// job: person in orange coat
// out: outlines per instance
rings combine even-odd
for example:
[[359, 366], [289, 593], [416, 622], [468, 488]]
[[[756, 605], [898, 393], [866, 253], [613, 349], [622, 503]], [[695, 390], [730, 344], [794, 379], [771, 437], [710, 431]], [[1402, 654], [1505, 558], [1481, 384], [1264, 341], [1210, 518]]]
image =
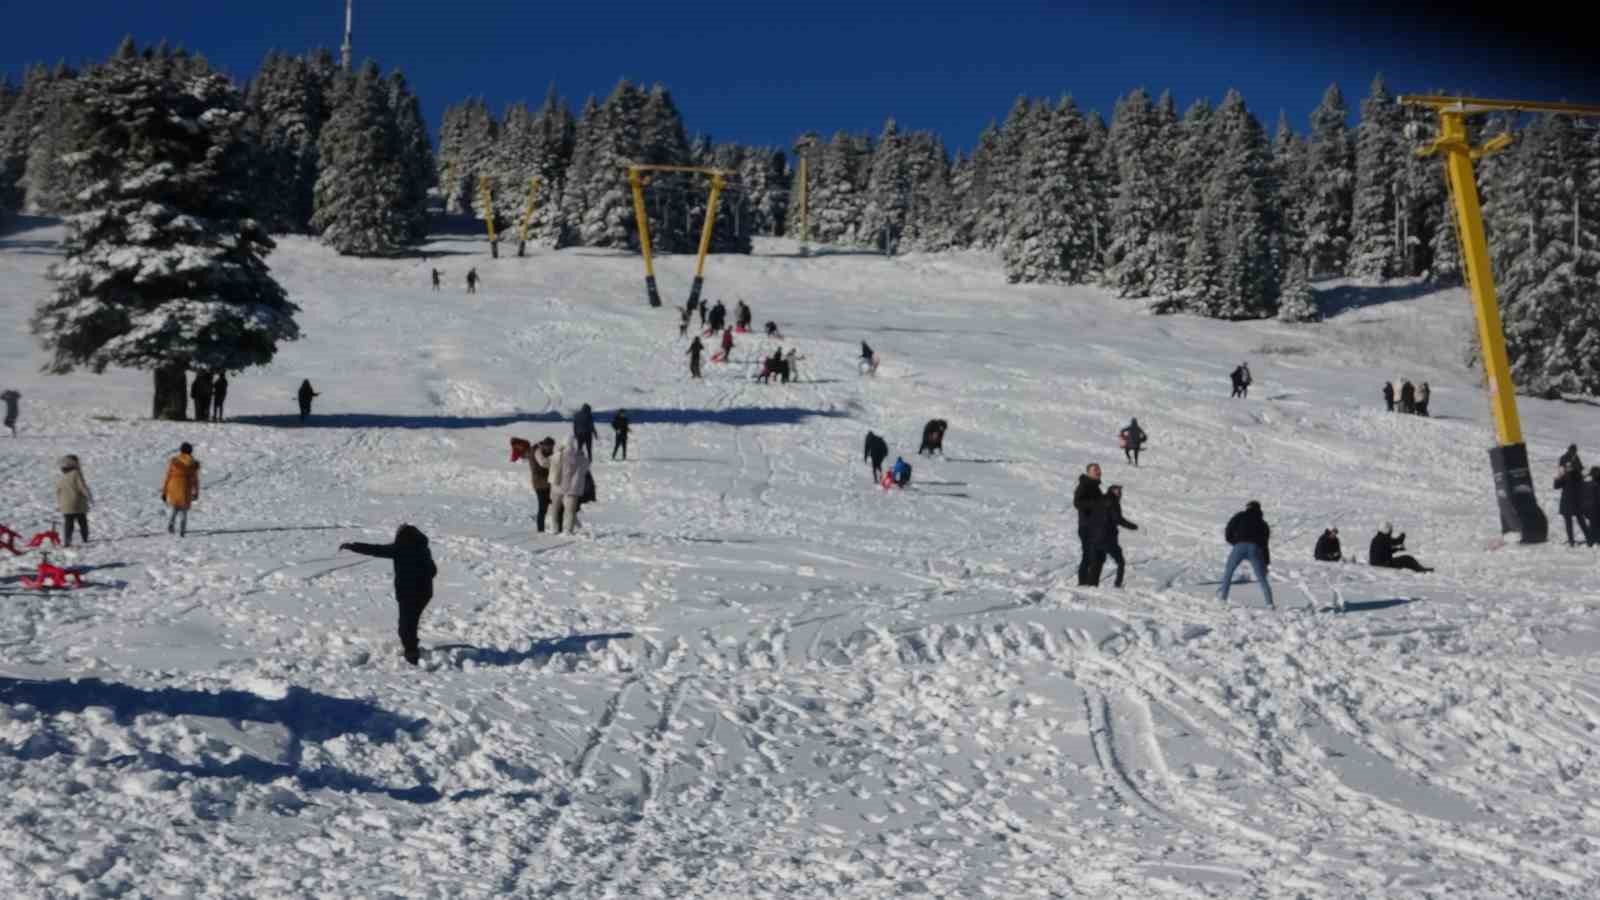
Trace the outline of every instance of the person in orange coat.
[[179, 536], [186, 535], [187, 513], [193, 501], [198, 499], [200, 488], [199, 472], [200, 464], [192, 456], [193, 450], [192, 445], [186, 442], [181, 445], [179, 454], [170, 459], [161, 494], [162, 499], [172, 508], [167, 529], [172, 534], [176, 526]]

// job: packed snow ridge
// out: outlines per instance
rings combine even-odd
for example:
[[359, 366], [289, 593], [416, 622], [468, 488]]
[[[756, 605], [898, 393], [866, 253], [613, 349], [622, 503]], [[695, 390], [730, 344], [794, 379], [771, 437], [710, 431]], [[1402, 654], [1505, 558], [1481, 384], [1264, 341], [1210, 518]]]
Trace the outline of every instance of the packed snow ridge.
[[[29, 590], [41, 550], [10, 556], [0, 580], [1, 881], [8, 897], [215, 896], [308, 897], [1594, 897], [1600, 890], [1600, 670], [1594, 549], [1501, 543], [1486, 452], [1493, 439], [1484, 390], [1459, 358], [1472, 318], [1462, 292], [1317, 284], [1330, 317], [1313, 326], [1158, 317], [1096, 289], [1005, 285], [999, 259], [979, 254], [803, 256], [781, 239], [708, 262], [707, 294], [779, 323], [783, 340], [737, 334], [733, 358], [692, 381], [675, 309], [647, 307], [638, 256], [583, 248], [490, 259], [481, 239], [440, 235], [421, 259], [356, 260], [290, 237], [268, 261], [298, 306], [301, 334], [270, 366], [233, 377], [224, 424], [151, 422], [149, 372], [46, 376], [27, 324], [63, 231], [31, 219], [0, 239], [1, 388], [21, 392], [17, 438], [0, 433], [1, 523], [29, 537], [57, 521], [58, 459], [75, 453], [93, 495], [90, 543], [45, 550], [87, 587]], [[585, 402], [601, 427], [593, 468], [597, 491], [575, 534], [536, 533], [528, 465], [510, 461], [510, 438], [565, 440]], [[439, 569], [416, 668], [400, 657], [390, 563], [337, 550], [342, 542], [386, 543], [404, 522], [424, 531]], [[1124, 491], [1126, 587], [1079, 587], [1074, 484], [1090, 461]], [[1272, 527], [1273, 609], [1250, 582], [1217, 603], [1225, 521], [1254, 498]], [[1519, 399], [1546, 510], [1557, 456], [1570, 443], [1600, 455], [1600, 427], [1589, 405]], [[184, 537], [167, 534], [158, 488], [180, 442], [193, 442], [202, 484]], [[908, 489], [880, 489], [860, 455], [869, 428], [915, 467]], [[1431, 575], [1366, 566], [1367, 541], [1390, 520]], [[1432, 384], [1431, 417], [1384, 412], [1380, 386], [1403, 378]], [[776, 347], [799, 349], [798, 379], [761, 385], [751, 375]], [[1363, 562], [1313, 562], [1312, 545], [1331, 526]], [[1135, 415], [1150, 438], [1136, 469], [1117, 448], [1117, 433]], [[662, 292], [686, 297], [693, 258], [660, 260]], [[627, 460], [611, 459], [608, 422], [621, 409], [633, 422]], [[924, 421], [948, 420], [943, 457], [915, 454]], [[1247, 361], [1255, 378], [1246, 398], [1230, 398], [1227, 373]], [[304, 378], [321, 394], [301, 426], [293, 395]], [[861, 340], [881, 356], [875, 378], [857, 373]]]

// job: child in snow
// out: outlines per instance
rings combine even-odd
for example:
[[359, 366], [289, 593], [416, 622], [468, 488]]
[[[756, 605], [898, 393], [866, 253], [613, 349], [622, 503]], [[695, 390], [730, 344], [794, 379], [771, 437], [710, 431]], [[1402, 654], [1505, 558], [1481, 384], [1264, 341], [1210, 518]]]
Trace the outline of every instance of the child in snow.
[[429, 551], [427, 537], [413, 525], [403, 523], [398, 529], [393, 543], [384, 545], [357, 543], [342, 543], [338, 548], [360, 554], [393, 560], [395, 593], [399, 611], [398, 630], [405, 658], [411, 665], [416, 665], [420, 657], [418, 630], [421, 616], [433, 597], [433, 581], [438, 571]]
[[14, 439], [17, 435], [15, 424], [18, 417], [18, 402], [20, 398], [20, 393], [14, 390], [9, 389], [0, 394], [0, 401], [4, 401], [5, 409], [4, 425], [11, 431], [11, 435]]
[[199, 473], [200, 465], [192, 456], [193, 450], [192, 445], [186, 442], [180, 445], [180, 453], [170, 459], [166, 475], [160, 495], [171, 508], [167, 531], [172, 534], [176, 525], [179, 537], [186, 536], [187, 514], [193, 502], [198, 499], [200, 488]]
[[87, 517], [92, 501], [92, 495], [81, 471], [78, 456], [68, 454], [59, 461], [61, 475], [57, 482], [56, 491], [59, 509], [64, 518], [65, 546], [71, 547], [74, 525], [78, 525], [84, 544], [90, 540]]
[[912, 467], [907, 463], [901, 457], [897, 457], [896, 461], [891, 471], [894, 483], [901, 488], [907, 487], [911, 479]]

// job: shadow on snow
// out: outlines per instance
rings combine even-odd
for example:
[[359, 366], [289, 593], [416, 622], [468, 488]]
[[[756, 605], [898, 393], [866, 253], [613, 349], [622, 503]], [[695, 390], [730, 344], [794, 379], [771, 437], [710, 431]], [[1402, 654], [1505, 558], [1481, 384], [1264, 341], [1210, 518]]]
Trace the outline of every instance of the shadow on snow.
[[469, 660], [481, 665], [504, 666], [515, 666], [530, 660], [542, 660], [560, 654], [585, 654], [596, 646], [601, 646], [613, 640], [624, 640], [633, 638], [634, 634], [630, 632], [570, 635], [560, 638], [536, 640], [525, 650], [505, 650], [494, 648], [483, 648], [468, 644], [455, 644], [441, 645], [430, 648], [432, 652], [452, 650], [460, 652], [457, 658], [462, 661]]
[[[524, 423], [555, 423], [571, 420], [557, 411], [481, 417], [367, 414], [312, 415], [302, 424], [296, 414], [245, 416], [232, 418], [233, 424], [281, 428], [364, 428], [443, 429], [495, 428]], [[746, 407], [717, 410], [695, 409], [644, 409], [625, 407], [631, 424], [674, 424], [679, 425], [712, 424], [747, 427], [801, 424], [810, 418], [843, 418], [845, 412], [791, 407]], [[597, 428], [609, 421], [613, 411], [596, 409], [593, 413]]]

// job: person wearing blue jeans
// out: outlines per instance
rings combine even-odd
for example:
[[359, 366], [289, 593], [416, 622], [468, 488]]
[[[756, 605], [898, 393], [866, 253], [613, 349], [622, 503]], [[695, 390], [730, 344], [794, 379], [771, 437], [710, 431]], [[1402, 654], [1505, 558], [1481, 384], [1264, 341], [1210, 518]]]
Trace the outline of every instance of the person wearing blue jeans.
[[1242, 562], [1249, 562], [1259, 582], [1264, 596], [1269, 606], [1275, 606], [1267, 571], [1270, 565], [1270, 528], [1265, 521], [1259, 502], [1252, 499], [1247, 505], [1246, 509], [1234, 515], [1227, 524], [1224, 538], [1232, 545], [1217, 595], [1219, 602], [1227, 602], [1234, 572]]

